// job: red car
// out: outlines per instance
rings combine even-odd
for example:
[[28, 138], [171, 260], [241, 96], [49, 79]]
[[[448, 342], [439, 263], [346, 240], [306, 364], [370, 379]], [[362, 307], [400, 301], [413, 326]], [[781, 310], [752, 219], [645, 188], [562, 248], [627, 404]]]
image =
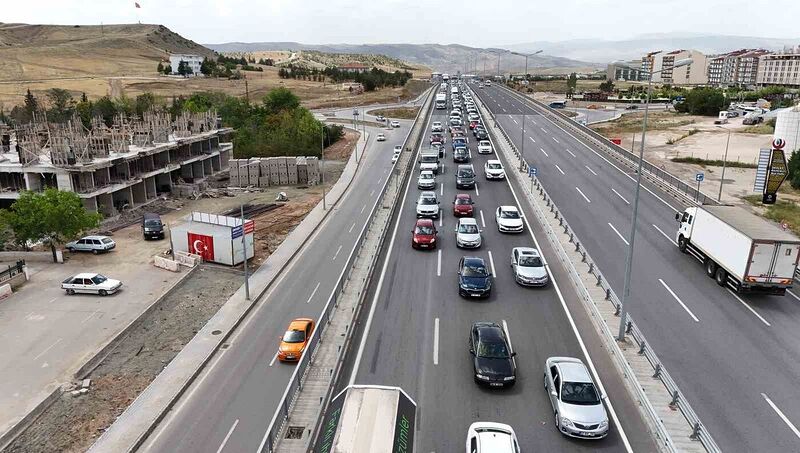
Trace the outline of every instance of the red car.
[[463, 127], [459, 126], [452, 126], [450, 129], [451, 136], [452, 135], [454, 135], [458, 133], [464, 134], [465, 133]]
[[432, 133], [430, 137], [430, 141], [431, 143], [436, 142], [444, 143], [445, 139], [443, 134], [441, 133]]
[[453, 203], [453, 211], [454, 215], [458, 217], [465, 216], [472, 216], [474, 211], [473, 207], [474, 203], [471, 198], [469, 194], [462, 193], [456, 195]]
[[478, 121], [471, 121], [469, 124], [469, 129], [473, 129], [478, 125], [481, 123]]
[[436, 237], [438, 233], [435, 227], [433, 220], [428, 218], [417, 219], [414, 229], [412, 231], [412, 248], [419, 249], [431, 249], [436, 248]]

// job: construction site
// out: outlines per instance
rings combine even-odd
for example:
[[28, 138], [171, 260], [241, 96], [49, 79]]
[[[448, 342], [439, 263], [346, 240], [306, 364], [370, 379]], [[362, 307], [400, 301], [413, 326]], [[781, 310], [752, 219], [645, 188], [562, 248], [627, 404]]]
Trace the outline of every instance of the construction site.
[[147, 204], [166, 194], [185, 196], [203, 192], [207, 178], [228, 169], [233, 147], [231, 141], [232, 129], [223, 127], [215, 111], [195, 113], [185, 112], [172, 121], [168, 112], [153, 110], [144, 113], [143, 118], [116, 115], [110, 127], [99, 117], [92, 119], [90, 128], [86, 128], [77, 116], [63, 124], [47, 122], [46, 118], [35, 117], [33, 121], [13, 128], [0, 124], [0, 207], [8, 207], [25, 191], [38, 192], [50, 187], [77, 193], [87, 210], [100, 213], [107, 218]]

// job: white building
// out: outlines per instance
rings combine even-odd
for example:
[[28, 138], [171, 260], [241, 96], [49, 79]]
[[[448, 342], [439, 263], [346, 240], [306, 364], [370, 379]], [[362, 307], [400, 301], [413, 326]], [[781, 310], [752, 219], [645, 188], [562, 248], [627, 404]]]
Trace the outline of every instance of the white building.
[[[646, 81], [646, 73], [653, 71], [653, 82], [660, 83], [665, 83], [677, 85], [702, 85], [708, 83], [707, 66], [707, 57], [702, 53], [696, 50], [685, 50], [681, 49], [668, 52], [657, 51], [651, 52], [642, 57], [641, 62], [641, 69], [645, 74], [643, 77]], [[690, 58], [694, 61], [688, 65], [673, 69], [673, 65], [678, 61], [686, 58]]]
[[784, 150], [788, 157], [795, 151], [800, 149], [800, 106], [794, 108], [785, 110], [778, 113], [773, 138], [780, 138], [784, 140], [786, 144]]
[[761, 56], [759, 61], [756, 79], [756, 84], [760, 86], [779, 85], [791, 87], [800, 87], [800, 54], [771, 54]]
[[196, 76], [201, 74], [200, 69], [204, 57], [198, 55], [188, 54], [171, 54], [169, 58], [172, 71], [172, 74], [178, 74], [178, 68], [181, 61], [185, 61], [186, 63], [192, 71], [192, 76]]

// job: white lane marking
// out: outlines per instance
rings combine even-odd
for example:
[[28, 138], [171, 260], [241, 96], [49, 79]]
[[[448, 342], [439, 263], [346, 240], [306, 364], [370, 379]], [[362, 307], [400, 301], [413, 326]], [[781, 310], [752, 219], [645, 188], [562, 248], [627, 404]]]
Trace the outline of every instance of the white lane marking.
[[348, 233], [351, 233], [354, 228], [356, 225], [355, 221], [351, 226], [348, 231]]
[[581, 196], [585, 199], [587, 203], [591, 203], [590, 199], [577, 187], [575, 187], [575, 188]]
[[565, 173], [558, 165], [554, 163], [554, 165], [562, 175], [565, 175]]
[[479, 187], [478, 189], [478, 184], [479, 183], [475, 182], [475, 188], [477, 197], [478, 196], [480, 196]]
[[598, 174], [587, 165], [586, 164], [585, 168], [590, 171], [593, 175], [598, 176]]
[[668, 235], [656, 225], [654, 224], [652, 224], [653, 227], [671, 242], [675, 245], [677, 246], [678, 244]]
[[536, 120], [531, 119], [530, 121], [535, 125], [538, 124], [534, 121]]
[[497, 275], [495, 269], [494, 261], [493, 260], [493, 256], [491, 251], [488, 251], [489, 261], [490, 259], [490, 264], [492, 271], [492, 275], [495, 276]]
[[56, 301], [57, 299], [58, 301], [58, 297], [56, 297], [52, 299], [47, 303], [51, 303]]
[[529, 139], [534, 143], [536, 143], [535, 139], [533, 137], [529, 136]]
[[547, 131], [543, 128], [539, 128], [545, 133], [547, 133]]
[[486, 228], [485, 220], [484, 215], [482, 210], [478, 211], [480, 212], [481, 223], [483, 228]]
[[549, 157], [548, 153], [542, 148], [540, 146], [540, 151], [547, 157]]
[[613, 188], [611, 190], [623, 201], [627, 204], [630, 205], [630, 202], [625, 198], [617, 191]]
[[515, 367], [516, 365], [516, 360], [514, 356], [513, 357], [513, 352], [514, 352], [509, 330], [508, 327], [506, 320], [504, 320], [506, 319], [502, 320], [503, 328], [505, 334], [509, 345], [509, 352], [512, 353], [512, 362], [513, 360]]
[[516, 119], [512, 117], [512, 120], [516, 123], [514, 124], [519, 124]]
[[577, 157], [571, 150], [567, 149], [565, 150], [573, 157]]
[[771, 407], [799, 439], [800, 437], [800, 431], [788, 418], [773, 402], [765, 393], [761, 393], [762, 396], [767, 402]]
[[560, 142], [556, 139], [558, 138], [552, 137], [555, 142], [560, 144]]
[[440, 212], [439, 219], [439, 227], [442, 227], [443, 223], [443, 218], [442, 211], [440, 208], [439, 214]]
[[86, 323], [98, 313], [99, 313], [100, 309], [98, 307], [98, 309], [91, 313], [91, 314], [81, 321], [81, 324]]
[[443, 183], [440, 183], [440, 196], [443, 196], [443, 192], [444, 186], [443, 188]]
[[362, 215], [366, 207], [366, 205], [364, 205], [361, 210], [360, 212]]
[[800, 297], [790, 290], [787, 290], [788, 293], [797, 300], [800, 301]]
[[237, 418], [229, 430], [227, 434], [218, 448], [216, 453], [221, 453], [227, 442], [235, 429], [239, 422], [239, 418], [238, 420]]
[[310, 302], [316, 293], [320, 286], [321, 282], [318, 282], [315, 287], [311, 294], [308, 298], [306, 304], [310, 303]]
[[521, 113], [523, 113], [522, 109], [518, 108], [518, 111]]
[[751, 306], [735, 293], [729, 289], [728, 290], [733, 297], [734, 297], [741, 303], [760, 320], [766, 325], [770, 327], [771, 327], [771, 324], [766, 320], [751, 307]]
[[442, 251], [440, 248], [437, 252], [437, 276], [441, 276], [441, 269]]
[[60, 338], [57, 340], [52, 344], [41, 352], [36, 356], [35, 356], [33, 360], [35, 361], [37, 360], [55, 346], [63, 340]]
[[335, 261], [338, 256], [338, 255], [342, 248], [342, 244], [341, 246], [340, 244], [332, 259], [332, 262], [334, 259]]
[[629, 243], [623, 236], [614, 226], [614, 225], [609, 222], [608, 224], [612, 229], [620, 238], [626, 245], [629, 245]]
[[693, 313], [684, 303], [674, 292], [663, 280], [659, 278], [659, 281], [664, 287], [672, 296], [683, 308], [692, 318], [695, 322], [699, 322], [699, 320]]
[[272, 367], [277, 359], [278, 357], [278, 352], [276, 352], [276, 353], [272, 359], [269, 364], [269, 367]]
[[[587, 364], [595, 378], [596, 383], [601, 392], [606, 393], [604, 386], [586, 346], [569, 309], [556, 279], [550, 270], [549, 265], [545, 264], [551, 282], [567, 318], [584, 356]], [[625, 447], [626, 453], [634, 453], [624, 429], [610, 400], [607, 397], [604, 402], [611, 416]], [[534, 234], [527, 217], [522, 218], [525, 223], [529, 234], [533, 240], [537, 250], [543, 250]], [[510, 178], [505, 178], [506, 181], [518, 206], [522, 206], [510, 181]]]
[[439, 339], [440, 321], [438, 317], [434, 320], [434, 333], [433, 356], [433, 361], [434, 365], [438, 365], [439, 353]]

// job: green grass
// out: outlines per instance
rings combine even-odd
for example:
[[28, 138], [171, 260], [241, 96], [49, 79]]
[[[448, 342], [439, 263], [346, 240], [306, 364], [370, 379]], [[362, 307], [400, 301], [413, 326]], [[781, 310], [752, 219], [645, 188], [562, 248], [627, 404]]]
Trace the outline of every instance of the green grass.
[[752, 205], [766, 208], [762, 216], [776, 222], [786, 222], [790, 230], [795, 234], [800, 235], [800, 206], [791, 201], [785, 201], [779, 200], [773, 205], [761, 205], [762, 198], [761, 195], [751, 195], [743, 198]]
[[391, 108], [379, 109], [371, 110], [366, 113], [377, 116], [382, 115], [388, 118], [395, 119], [415, 119], [420, 107], [398, 107], [396, 108]]
[[[676, 157], [670, 159], [672, 162], [694, 164], [704, 166], [710, 166], [723, 167], [723, 160], [706, 159], [691, 157]], [[744, 162], [728, 161], [725, 165], [726, 167], [745, 168], [757, 168], [756, 164]]]
[[686, 133], [676, 139], [670, 138], [667, 139], [666, 144], [671, 145], [677, 143], [677, 142], [697, 133], [701, 131], [697, 128], [693, 128]]

